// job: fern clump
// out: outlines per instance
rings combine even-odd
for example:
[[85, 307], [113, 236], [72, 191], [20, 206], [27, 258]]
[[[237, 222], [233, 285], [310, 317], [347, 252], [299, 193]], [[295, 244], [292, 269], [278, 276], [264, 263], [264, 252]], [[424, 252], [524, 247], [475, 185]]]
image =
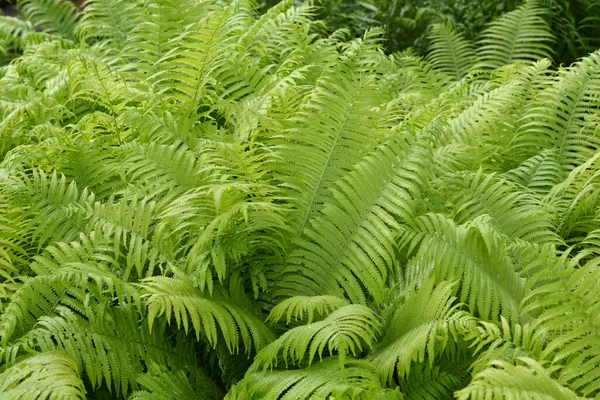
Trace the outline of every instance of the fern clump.
[[493, 22], [476, 42], [448, 23], [433, 25], [429, 55], [420, 58], [409, 52], [385, 54], [382, 49], [383, 30], [374, 28], [352, 41], [340, 30], [328, 36], [312, 2], [283, 1], [261, 15], [254, 0], [88, 0], [81, 9], [66, 0], [18, 0], [19, 18], [0, 16], [0, 52], [8, 62], [0, 68], [0, 370], [0, 399], [270, 399], [597, 398], [600, 394], [600, 274], [600, 161], [600, 51], [592, 53], [568, 67], [552, 65], [551, 8], [532, 0]]

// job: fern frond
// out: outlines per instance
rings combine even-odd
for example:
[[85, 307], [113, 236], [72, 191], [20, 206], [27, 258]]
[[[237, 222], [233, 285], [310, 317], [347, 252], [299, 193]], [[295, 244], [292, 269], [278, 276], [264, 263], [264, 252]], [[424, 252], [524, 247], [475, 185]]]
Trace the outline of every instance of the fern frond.
[[82, 53], [72, 59], [68, 66], [70, 101], [74, 103], [81, 101], [89, 103], [88, 109], [96, 109], [108, 115], [110, 123], [108, 132], [116, 135], [119, 144], [122, 140], [121, 124], [117, 118], [127, 105], [136, 101], [136, 92], [129, 88], [122, 74], [115, 65], [115, 59], [107, 55], [105, 51], [96, 49], [88, 54]]
[[169, 263], [172, 254], [167, 247], [163, 247], [161, 243], [153, 240], [153, 234], [155, 219], [158, 215], [156, 203], [145, 198], [140, 199], [135, 195], [123, 197], [119, 202], [109, 201], [105, 203], [97, 202], [80, 211], [88, 218], [87, 232], [94, 232], [98, 237], [102, 236], [105, 243], [112, 243], [114, 257], [118, 258], [123, 269], [121, 273], [122, 278], [125, 282], [133, 277], [133, 270], [138, 279], [146, 276], [150, 276], [159, 271], [164, 271]]
[[376, 367], [370, 363], [358, 360], [348, 361], [342, 366], [338, 357], [334, 356], [313, 364], [308, 368], [283, 371], [259, 372], [248, 374], [241, 382], [234, 386], [225, 398], [229, 400], [277, 399], [288, 400], [315, 398], [328, 398], [334, 391], [343, 392], [348, 389], [357, 388], [381, 387], [380, 377]]
[[206, 376], [200, 370], [196, 369], [188, 377], [187, 371], [172, 369], [154, 362], [150, 362], [148, 366], [148, 371], [138, 377], [137, 382], [146, 390], [133, 392], [127, 399], [132, 400], [209, 400], [223, 397], [223, 395], [214, 383]]
[[473, 174], [465, 174], [454, 181], [451, 177], [448, 182], [449, 201], [454, 205], [453, 218], [458, 224], [465, 223], [485, 214], [491, 216], [502, 232], [512, 239], [517, 238], [536, 243], [561, 243], [561, 239], [553, 232], [551, 214], [539, 205], [539, 199], [528, 195], [494, 174], [486, 175], [480, 170]]
[[425, 186], [431, 154], [429, 149], [415, 146], [409, 148], [402, 138], [395, 137], [390, 139], [370, 154], [350, 173], [333, 187], [329, 193], [332, 199], [311, 222], [305, 236], [287, 259], [288, 265], [278, 279], [276, 296], [316, 295], [325, 294], [340, 296], [345, 295], [354, 303], [365, 304], [372, 298], [377, 304], [383, 300], [385, 282], [395, 256], [394, 249], [399, 220], [411, 220], [422, 190]]
[[538, 152], [540, 148], [544, 150], [555, 149], [557, 162], [561, 167], [562, 173], [555, 178], [563, 178], [574, 168], [595, 155], [600, 146], [600, 132], [595, 129], [597, 125], [592, 117], [597, 113], [594, 109], [597, 103], [596, 99], [600, 92], [600, 52], [594, 52], [569, 68], [560, 70], [557, 78], [544, 90], [526, 111], [510, 150], [530, 157]]
[[563, 182], [554, 186], [544, 199], [553, 209], [556, 216], [554, 223], [559, 234], [570, 242], [582, 240], [589, 232], [596, 229], [595, 222], [598, 204], [598, 194], [597, 183], [600, 176], [600, 153], [596, 153], [593, 157], [572, 170]]
[[0, 375], [0, 396], [5, 399], [18, 400], [31, 400], [86, 399], [86, 390], [82, 381], [77, 363], [70, 357], [64, 353], [48, 351], [25, 358], [7, 368]]
[[56, 167], [58, 171], [65, 175], [67, 179], [75, 182], [79, 188], [86, 188], [94, 194], [96, 200], [106, 201], [113, 193], [121, 191], [125, 189], [125, 183], [122, 177], [123, 172], [117, 159], [115, 152], [108, 146], [98, 146], [97, 142], [93, 145], [82, 140], [71, 144], [65, 145], [58, 164]]
[[74, 205], [81, 207], [90, 206], [94, 199], [94, 195], [85, 190], [80, 192], [74, 183], [68, 184], [65, 177], [54, 172], [50, 177], [44, 171], [35, 169], [30, 174], [23, 172], [16, 173], [2, 188], [10, 197], [10, 202], [14, 207], [18, 207], [23, 211], [18, 219], [25, 223], [26, 237], [31, 242], [31, 246], [38, 251], [53, 241], [68, 241], [75, 238], [79, 233], [85, 229], [86, 222], [82, 216], [74, 212]]
[[33, 25], [28, 21], [17, 18], [6, 16], [0, 16], [0, 37], [2, 41], [3, 53], [7, 54], [10, 50], [14, 51], [18, 49], [24, 49], [24, 47], [21, 43], [22, 38], [34, 30]]
[[466, 382], [469, 378], [469, 367], [472, 359], [459, 353], [458, 357], [438, 359], [434, 365], [426, 361], [420, 363], [416, 363], [411, 366], [410, 376], [398, 383], [404, 396], [403, 399], [412, 400], [451, 399], [454, 392], [464, 387]]
[[169, 323], [174, 317], [178, 328], [183, 325], [184, 332], [188, 333], [190, 326], [195, 330], [197, 341], [202, 335], [213, 348], [221, 340], [225, 342], [230, 352], [238, 352], [241, 344], [247, 353], [254, 349], [258, 351], [273, 339], [273, 333], [251, 311], [239, 306], [223, 292], [217, 293], [211, 298], [195, 287], [189, 278], [150, 277], [142, 281], [141, 285], [148, 309], [148, 323], [151, 330], [157, 318], [163, 315]]
[[348, 64], [339, 63], [338, 68], [333, 68], [323, 76], [296, 118], [294, 128], [282, 138], [285, 142], [281, 144], [281, 156], [287, 161], [287, 165], [282, 166], [282, 180], [297, 193], [303, 196], [296, 196], [299, 219], [296, 225], [298, 235], [303, 233], [310, 219], [322, 208], [328, 197], [327, 191], [333, 182], [341, 178], [359, 160], [364, 151], [377, 142], [375, 134], [377, 127], [376, 120], [378, 116], [373, 108], [379, 104], [381, 98], [374, 89], [374, 78], [367, 76], [356, 76]]
[[489, 26], [482, 34], [478, 42], [479, 48], [477, 54], [478, 62], [475, 68], [485, 68], [494, 69], [517, 61], [533, 61], [543, 58], [550, 58], [551, 48], [549, 44], [555, 40], [544, 17], [548, 10], [537, 0], [527, 0], [524, 4], [515, 10], [505, 14]]
[[525, 309], [540, 313], [534, 322], [537, 328], [548, 330], [548, 343], [542, 355], [553, 362], [556, 367], [560, 367], [560, 382], [580, 394], [586, 396], [597, 396], [600, 392], [600, 372], [597, 367], [600, 362], [600, 321], [597, 317], [600, 305], [599, 298], [600, 271], [597, 257], [580, 266], [577, 265], [577, 259], [568, 260], [568, 252], [534, 275], [532, 289], [527, 297]]
[[556, 185], [564, 180], [564, 172], [557, 158], [558, 152], [554, 147], [543, 151], [536, 155], [526, 160], [517, 167], [508, 171], [503, 174], [507, 179], [524, 186], [541, 195], [546, 194]]
[[521, 357], [518, 364], [514, 365], [506, 361], [498, 360], [490, 363], [490, 367], [476, 374], [472, 382], [464, 389], [456, 393], [456, 397], [460, 400], [479, 399], [483, 398], [506, 399], [561, 400], [583, 399], [551, 377], [557, 369], [556, 367], [545, 367], [534, 359]]
[[131, 143], [121, 147], [118, 151], [119, 157], [126, 161], [127, 168], [124, 173], [130, 183], [140, 188], [140, 195], [145, 194], [149, 200], [157, 201], [161, 204], [167, 204], [187, 191], [202, 186], [205, 173], [198, 167], [199, 161], [195, 154], [183, 145], [163, 145], [151, 144], [143, 145]]
[[138, 388], [137, 379], [144, 370], [146, 364], [154, 362], [180, 369], [193, 369], [195, 358], [193, 348], [189, 343], [183, 342], [181, 337], [168, 337], [164, 330], [156, 327], [151, 334], [144, 320], [140, 321], [137, 307], [125, 304], [118, 306], [110, 306], [111, 300], [104, 298], [98, 291], [92, 290], [86, 294], [82, 292], [76, 293], [67, 306], [57, 306], [57, 315], [41, 317], [36, 326], [27, 336], [28, 344], [42, 351], [56, 349], [66, 353], [74, 359], [88, 381], [90, 387], [96, 389], [104, 384], [114, 396], [124, 396]]
[[73, 37], [73, 33], [77, 26], [79, 15], [75, 6], [71, 1], [65, 0], [17, 0], [17, 6], [21, 15], [38, 27], [45, 29], [51, 32], [55, 32], [69, 38]]
[[86, 5], [76, 31], [78, 37], [89, 43], [96, 41], [100, 41], [117, 49], [121, 49], [134, 28], [139, 24], [139, 14], [143, 6], [143, 0], [86, 0]]
[[276, 305], [271, 311], [267, 319], [274, 322], [280, 321], [285, 315], [287, 324], [291, 323], [292, 317], [296, 320], [304, 320], [306, 317], [306, 323], [311, 324], [315, 318], [315, 314], [319, 317], [327, 316], [338, 309], [350, 304], [345, 299], [333, 296], [323, 295], [325, 296], [299, 296], [286, 299]]
[[409, 374], [414, 362], [424, 362], [426, 358], [432, 366], [437, 356], [444, 351], [446, 347], [451, 347], [457, 336], [464, 334], [474, 322], [474, 318], [464, 311], [460, 310], [460, 304], [455, 304], [456, 298], [453, 294], [455, 284], [444, 281], [434, 287], [434, 279], [427, 279], [419, 289], [408, 292], [403, 302], [394, 312], [390, 324], [384, 327], [386, 333], [374, 351], [368, 356], [368, 360], [378, 366], [386, 382], [390, 383], [397, 379], [402, 379]]
[[494, 360], [501, 360], [515, 363], [520, 357], [527, 357], [535, 359], [540, 359], [544, 348], [547, 343], [546, 336], [546, 331], [535, 329], [533, 325], [528, 323], [523, 325], [517, 324], [510, 325], [503, 316], [499, 324], [495, 324], [483, 321], [479, 321], [479, 325], [465, 336], [465, 340], [470, 341], [470, 346], [475, 354], [478, 354], [478, 359], [470, 366], [475, 372], [484, 369], [488, 364]]
[[462, 33], [456, 31], [451, 25], [445, 24], [436, 24], [431, 27], [429, 52], [426, 59], [433, 64], [436, 68], [458, 80], [467, 74], [472, 69], [476, 59], [474, 46], [466, 39]]
[[406, 288], [425, 279], [429, 275], [435, 275], [441, 280], [460, 280], [459, 300], [467, 304], [473, 314], [487, 320], [499, 320], [501, 314], [505, 316], [512, 322], [518, 320], [521, 315], [521, 303], [525, 295], [525, 281], [515, 272], [515, 268], [507, 253], [505, 238], [488, 220], [486, 216], [479, 217], [466, 224], [458, 226], [451, 220], [439, 214], [428, 214], [414, 219], [414, 224], [403, 233], [399, 244], [402, 249], [412, 256], [405, 268], [402, 286]]
[[290, 330], [268, 345], [257, 354], [250, 372], [255, 372], [261, 369], [266, 370], [278, 366], [280, 358], [284, 362], [287, 370], [289, 364], [298, 365], [308, 357], [307, 364], [311, 365], [317, 354], [322, 361], [325, 348], [332, 356], [335, 352], [339, 357], [342, 368], [348, 354], [355, 357], [363, 351], [363, 343], [368, 348], [372, 347], [373, 338], [379, 333], [380, 324], [376, 315], [367, 307], [360, 305], [346, 305], [334, 311], [322, 321], [313, 322]]

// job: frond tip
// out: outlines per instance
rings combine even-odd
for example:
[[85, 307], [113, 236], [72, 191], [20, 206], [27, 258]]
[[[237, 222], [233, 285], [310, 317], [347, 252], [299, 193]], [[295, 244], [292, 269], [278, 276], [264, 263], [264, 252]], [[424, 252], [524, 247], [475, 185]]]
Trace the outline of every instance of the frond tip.
[[275, 306], [271, 311], [267, 320], [276, 322], [282, 319], [285, 315], [286, 319], [286, 323], [290, 323], [292, 319], [299, 320], [307, 319], [306, 323], [310, 324], [315, 318], [315, 313], [318, 316], [327, 316], [336, 310], [349, 304], [348, 301], [340, 297], [328, 295], [320, 296], [296, 296], [285, 300]]

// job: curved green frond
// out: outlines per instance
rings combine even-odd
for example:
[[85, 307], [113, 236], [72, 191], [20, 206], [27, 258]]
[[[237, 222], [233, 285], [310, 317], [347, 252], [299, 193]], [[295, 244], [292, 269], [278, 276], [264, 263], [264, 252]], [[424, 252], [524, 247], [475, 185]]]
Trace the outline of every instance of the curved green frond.
[[485, 68], [494, 69], [517, 61], [533, 61], [543, 58], [549, 58], [552, 51], [550, 44], [555, 40], [544, 17], [548, 10], [537, 0], [527, 0], [523, 5], [515, 10], [505, 14], [500, 18], [492, 23], [482, 34], [478, 42], [477, 63], [475, 68]]
[[54, 32], [58, 33], [68, 38], [72, 38], [78, 22], [79, 14], [73, 2], [66, 0], [17, 0], [17, 6], [21, 15], [38, 27]]
[[395, 258], [394, 247], [399, 224], [397, 220], [410, 220], [428, 177], [427, 163], [431, 156], [429, 149], [420, 147], [409, 147], [403, 138], [393, 137], [370, 154], [330, 190], [331, 200], [311, 222], [305, 236], [287, 259], [288, 265], [279, 278], [277, 295], [327, 294], [340, 296], [345, 295], [354, 303], [365, 304], [371, 296], [377, 304], [383, 300], [386, 278]]
[[385, 335], [372, 353], [368, 356], [368, 360], [380, 368], [382, 376], [388, 384], [397, 379], [401, 379], [410, 374], [411, 368], [414, 362], [423, 362], [427, 359], [431, 366], [435, 361], [436, 357], [443, 353], [446, 347], [451, 347], [453, 342], [457, 340], [457, 336], [464, 334], [474, 322], [474, 318], [464, 311], [460, 310], [460, 304], [456, 304], [456, 298], [453, 294], [455, 284], [444, 281], [434, 287], [434, 279], [428, 279], [416, 290], [408, 292], [403, 302], [393, 311], [393, 315], [389, 325], [385, 326]]
[[178, 328], [182, 326], [185, 332], [189, 332], [190, 326], [195, 331], [197, 340], [202, 336], [213, 347], [220, 341], [225, 341], [229, 352], [238, 352], [241, 344], [247, 353], [253, 349], [258, 351], [273, 339], [273, 334], [252, 311], [245, 309], [244, 305], [238, 305], [224, 293], [215, 293], [213, 297], [208, 296], [194, 286], [189, 278], [181, 279], [159, 276], [148, 278], [142, 281], [141, 285], [148, 309], [148, 324], [151, 330], [156, 319], [164, 315], [168, 323], [174, 318]]
[[473, 348], [473, 352], [478, 355], [477, 360], [471, 366], [474, 371], [478, 371], [487, 367], [489, 363], [495, 360], [501, 360], [510, 362], [514, 362], [522, 357], [529, 357], [535, 359], [540, 359], [544, 348], [547, 344], [546, 331], [542, 330], [538, 330], [532, 325], [528, 323], [523, 325], [517, 324], [512, 325], [502, 316], [500, 323], [495, 324], [483, 321], [479, 321], [479, 325], [465, 336], [465, 340], [471, 341], [470, 347]]
[[249, 374], [229, 392], [225, 398], [229, 400], [246, 400], [273, 399], [290, 400], [314, 398], [326, 398], [336, 391], [343, 392], [351, 388], [357, 388], [382, 387], [376, 366], [364, 361], [354, 360], [341, 364], [338, 357], [328, 357], [322, 361], [316, 362], [307, 368], [283, 371], [257, 372]]
[[0, 373], [0, 395], [3, 399], [18, 400], [57, 400], [61, 399], [86, 400], [86, 391], [80, 375], [81, 373], [75, 361], [65, 353], [49, 351], [24, 358]]
[[130, 183], [140, 188], [139, 192], [160, 204], [167, 204], [187, 191], [202, 186], [205, 173], [199, 167], [200, 162], [195, 154], [183, 144], [163, 145], [151, 143], [142, 145], [130, 143], [119, 148], [119, 157], [126, 161], [126, 170], [122, 172]]
[[466, 39], [462, 33], [456, 31], [451, 25], [445, 24], [436, 24], [431, 27], [429, 52], [427, 58], [436, 68], [459, 80], [472, 70], [474, 64], [476, 59], [474, 46]]
[[65, 177], [54, 172], [49, 177], [44, 171], [35, 169], [29, 173], [23, 172], [14, 174], [10, 180], [2, 184], [1, 188], [9, 197], [8, 202], [14, 207], [21, 209], [19, 219], [25, 223], [24, 229], [27, 233], [26, 237], [30, 242], [31, 247], [38, 250], [55, 241], [68, 241], [75, 238], [85, 227], [86, 222], [82, 215], [76, 212], [76, 207], [89, 207], [94, 199], [94, 195], [85, 190], [80, 192], [74, 182], [68, 184]]
[[79, 38], [87, 42], [91, 43], [97, 40], [113, 46], [117, 49], [121, 48], [135, 27], [139, 25], [139, 20], [137, 17], [143, 6], [143, 0], [87, 0], [84, 12], [76, 31]]
[[560, 70], [555, 80], [543, 91], [539, 95], [529, 107], [524, 116], [511, 147], [512, 151], [521, 152], [530, 157], [537, 153], [540, 148], [544, 150], [555, 149], [557, 162], [561, 168], [561, 174], [556, 178], [563, 178], [574, 168], [593, 156], [600, 147], [600, 132], [596, 128], [597, 124], [593, 118], [596, 114], [597, 98], [600, 94], [600, 52], [595, 52], [584, 58], [567, 69]]
[[[363, 350], [363, 343], [367, 349], [372, 347], [373, 338], [379, 333], [380, 323], [373, 311], [363, 305], [346, 305], [336, 310], [324, 319], [291, 329], [263, 349], [256, 355], [254, 364], [249, 371], [255, 372], [261, 369], [265, 370], [279, 366], [279, 359], [284, 361], [286, 368], [290, 365], [298, 365], [304, 361], [310, 366], [317, 354], [322, 361], [325, 348], [331, 355], [338, 354], [342, 368], [348, 354], [357, 357]], [[306, 355], [309, 360], [304, 360]]]
[[137, 379], [144, 370], [146, 363], [153, 362], [172, 365], [176, 368], [194, 368], [194, 359], [193, 348], [180, 337], [169, 337], [164, 330], [156, 327], [151, 334], [146, 324], [138, 319], [138, 308], [129, 305], [111, 306], [109, 302], [97, 296], [92, 300], [89, 294], [79, 293], [68, 306], [57, 306], [58, 315], [42, 317], [33, 331], [28, 335], [28, 339], [34, 346], [42, 351], [57, 349], [71, 356], [85, 375], [91, 388], [96, 389], [104, 384], [114, 396], [124, 396], [138, 388]]
[[600, 321], [597, 317], [599, 308], [600, 269], [598, 267], [598, 258], [592, 259], [583, 265], [577, 265], [576, 260], [568, 260], [567, 253], [553, 263], [536, 273], [533, 278], [533, 286], [526, 300], [526, 309], [539, 313], [534, 323], [537, 328], [546, 330], [548, 343], [542, 354], [545, 358], [552, 361], [554, 366], [560, 370], [560, 382], [580, 394], [586, 396], [597, 396], [600, 392], [600, 371], [597, 367], [600, 362]]
[[506, 172], [502, 175], [512, 181], [530, 189], [536, 193], [542, 195], [546, 194], [556, 185], [564, 180], [564, 172], [557, 158], [558, 151], [554, 148], [542, 151], [538, 154], [527, 159], [517, 167]]
[[476, 374], [472, 382], [464, 389], [457, 393], [457, 399], [463, 400], [489, 398], [498, 399], [521, 399], [544, 400], [564, 400], [583, 399], [557, 381], [552, 376], [558, 368], [554, 367], [548, 368], [531, 358], [521, 357], [517, 366], [508, 362], [500, 360], [492, 362], [490, 367]]
[[449, 200], [454, 205], [453, 218], [459, 224], [471, 221], [484, 214], [490, 215], [502, 232], [512, 239], [520, 239], [536, 243], [553, 243], [558, 244], [562, 241], [553, 231], [551, 214], [541, 205], [539, 199], [521, 191], [518, 186], [515, 186], [493, 174], [486, 175], [480, 170], [473, 174], [466, 174], [447, 181], [448, 186]]
[[309, 324], [315, 319], [315, 314], [319, 317], [327, 316], [338, 309], [343, 307], [349, 305], [348, 300], [334, 296], [325, 295], [321, 296], [298, 296], [286, 299], [276, 305], [271, 311], [267, 319], [274, 322], [280, 321], [285, 316], [287, 325], [291, 322], [292, 317], [296, 320], [304, 320], [306, 317], [306, 323]]
[[138, 383], [145, 389], [132, 393], [126, 400], [210, 400], [223, 397], [223, 395], [214, 383], [200, 369], [195, 369], [192, 373], [188, 375], [188, 371], [172, 369], [154, 362], [150, 362], [148, 366], [148, 371], [138, 377]]
[[427, 214], [415, 219], [413, 225], [408, 226], [400, 241], [400, 246], [411, 258], [405, 268], [403, 280], [403, 287], [407, 288], [431, 275], [436, 276], [439, 280], [460, 281], [458, 300], [467, 304], [473, 314], [487, 320], [499, 320], [501, 314], [514, 323], [521, 317], [521, 303], [525, 295], [525, 280], [516, 273], [514, 264], [507, 254], [506, 238], [490, 222], [486, 214], [457, 227], [454, 221], [438, 214]]

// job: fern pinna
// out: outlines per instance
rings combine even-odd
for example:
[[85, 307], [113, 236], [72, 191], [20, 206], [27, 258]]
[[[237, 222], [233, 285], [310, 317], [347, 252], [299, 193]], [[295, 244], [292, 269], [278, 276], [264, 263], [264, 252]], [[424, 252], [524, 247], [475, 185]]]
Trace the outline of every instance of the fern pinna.
[[475, 44], [449, 24], [431, 26], [431, 52], [424, 59], [407, 52], [386, 55], [381, 48], [382, 30], [375, 28], [353, 41], [340, 31], [327, 36], [314, 16], [316, 4], [285, 0], [260, 15], [254, 0], [89, 0], [80, 11], [67, 0], [17, 0], [22, 19], [0, 16], [0, 50], [6, 63], [0, 69], [0, 398], [5, 399], [320, 399], [568, 399], [600, 397], [600, 102], [600, 52], [592, 53], [569, 67], [552, 67], [551, 10], [532, 0], [494, 22]]

